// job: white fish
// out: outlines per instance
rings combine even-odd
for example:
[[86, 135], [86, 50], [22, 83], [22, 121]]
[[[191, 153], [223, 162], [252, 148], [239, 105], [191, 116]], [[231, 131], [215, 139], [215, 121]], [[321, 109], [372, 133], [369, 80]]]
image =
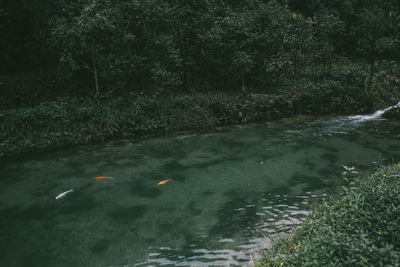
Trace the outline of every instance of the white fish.
[[62, 193], [55, 197], [57, 198], [54, 199], [58, 200], [56, 199], [60, 199], [64, 197], [69, 193], [74, 192], [74, 190], [72, 189], [69, 190]]

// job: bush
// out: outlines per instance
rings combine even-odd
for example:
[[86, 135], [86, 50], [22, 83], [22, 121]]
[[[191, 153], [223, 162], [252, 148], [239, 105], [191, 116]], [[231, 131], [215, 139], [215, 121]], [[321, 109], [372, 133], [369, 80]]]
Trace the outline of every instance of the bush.
[[12, 109], [0, 110], [3, 115], [0, 119], [0, 141], [1, 155], [9, 155], [26, 151], [70, 144], [99, 143], [109, 140], [114, 140], [124, 138], [132, 139], [141, 136], [158, 135], [173, 132], [187, 130], [205, 129], [217, 126], [254, 122], [260, 122], [299, 114], [342, 113], [353, 113], [362, 111], [366, 104], [353, 97], [343, 89], [339, 95], [340, 82], [328, 80], [323, 80], [319, 83], [313, 83], [306, 80], [299, 80], [296, 85], [297, 91], [282, 90], [280, 94], [270, 95], [266, 94], [228, 93], [217, 92], [182, 94], [167, 94], [161, 90], [151, 95], [133, 92], [124, 98], [120, 97], [102, 98], [99, 106], [90, 97], [63, 97], [34, 106]]
[[398, 223], [400, 216], [400, 196], [399, 192], [400, 182], [400, 164], [382, 167], [370, 176], [358, 179], [352, 183], [350, 188], [343, 187], [343, 195], [331, 198], [313, 212], [297, 230], [289, 238], [279, 241], [270, 250], [266, 251], [266, 255], [258, 265], [263, 266], [396, 266], [400, 266], [400, 228]]

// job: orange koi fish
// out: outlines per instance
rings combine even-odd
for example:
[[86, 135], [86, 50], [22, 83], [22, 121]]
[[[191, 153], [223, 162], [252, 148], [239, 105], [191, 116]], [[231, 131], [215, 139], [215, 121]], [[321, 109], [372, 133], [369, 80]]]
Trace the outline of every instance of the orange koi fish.
[[172, 180], [169, 179], [167, 180], [162, 181], [157, 184], [158, 186], [166, 184], [168, 182]]
[[99, 176], [101, 177], [96, 177], [97, 180], [101, 180], [112, 179], [112, 177], [105, 177]]

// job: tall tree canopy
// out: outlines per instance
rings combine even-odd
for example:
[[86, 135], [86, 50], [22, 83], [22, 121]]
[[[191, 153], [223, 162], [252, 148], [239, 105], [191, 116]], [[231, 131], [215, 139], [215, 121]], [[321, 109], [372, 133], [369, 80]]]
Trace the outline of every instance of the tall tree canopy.
[[59, 69], [61, 75], [75, 91], [90, 92], [98, 97], [111, 91], [121, 91], [124, 95], [130, 90], [168, 89], [185, 90], [219, 89], [226, 90], [245, 90], [251, 88], [263, 90], [279, 83], [283, 77], [296, 77], [305, 66], [324, 64], [332, 58], [333, 53], [363, 59], [371, 65], [371, 76], [377, 58], [399, 59], [400, 43], [400, 2], [395, 0], [384, 1], [370, 0], [335, 0], [331, 1], [313, 0], [254, 0], [250, 1], [206, 0], [174, 0], [166, 1], [146, 0], [117, 1], [107, 0], [2, 0], [0, 8], [0, 73], [6, 74], [38, 70], [44, 68]]

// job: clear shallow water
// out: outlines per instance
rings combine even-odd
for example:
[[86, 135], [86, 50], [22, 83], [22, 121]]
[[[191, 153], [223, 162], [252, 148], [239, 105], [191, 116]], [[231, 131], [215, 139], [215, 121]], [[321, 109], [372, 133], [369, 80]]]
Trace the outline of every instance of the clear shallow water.
[[[354, 166], [361, 172], [370, 169], [381, 158], [396, 162], [400, 160], [400, 125], [389, 121], [356, 121], [345, 118], [299, 118], [258, 125], [225, 128], [221, 132], [153, 139], [135, 144], [123, 143], [67, 149], [50, 153], [33, 155], [18, 161], [0, 163], [0, 266], [147, 266], [164, 264], [185, 266], [226, 265], [244, 265], [260, 255], [270, 242], [294, 228], [301, 222], [312, 207], [312, 203], [321, 201], [335, 184], [343, 171], [341, 165]], [[57, 195], [72, 188], [76, 191], [57, 201]], [[114, 180], [96, 181], [95, 176], [112, 176]], [[165, 178], [174, 180], [162, 186], [156, 184]]]

